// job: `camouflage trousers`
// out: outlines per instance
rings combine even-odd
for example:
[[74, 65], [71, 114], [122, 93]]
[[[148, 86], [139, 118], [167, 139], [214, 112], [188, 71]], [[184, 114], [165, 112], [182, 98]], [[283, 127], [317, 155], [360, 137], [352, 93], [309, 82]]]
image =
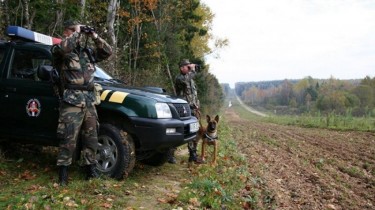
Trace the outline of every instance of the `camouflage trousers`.
[[[197, 151], [197, 147], [199, 139], [195, 139], [189, 142], [188, 143], [188, 148], [189, 152], [195, 152]], [[195, 116], [198, 120], [199, 121], [201, 117], [201, 114], [199, 110], [195, 108], [193, 108], [191, 109], [192, 113], [192, 116]]]
[[58, 157], [57, 158], [57, 165], [59, 166], [63, 165], [66, 166], [71, 165], [74, 152], [76, 150], [78, 137], [81, 137], [82, 147], [83, 164], [86, 165], [94, 164], [97, 162], [95, 157], [98, 145], [98, 141], [97, 132], [98, 125], [97, 114], [95, 106], [90, 105], [83, 108], [70, 105], [66, 103], [62, 103], [60, 107], [60, 112], [58, 125], [57, 132], [57, 136], [60, 140]]
[[[196, 155], [198, 143], [199, 139], [195, 139], [193, 140], [188, 142], [187, 147], [188, 145], [188, 150], [190, 154], [191, 155]], [[192, 116], [195, 116], [199, 121], [200, 119], [201, 114], [199, 110], [194, 108], [191, 108], [191, 112]], [[174, 156], [174, 154], [177, 148], [175, 147], [171, 147], [173, 148], [170, 148], [168, 152], [169, 152], [170, 156]]]

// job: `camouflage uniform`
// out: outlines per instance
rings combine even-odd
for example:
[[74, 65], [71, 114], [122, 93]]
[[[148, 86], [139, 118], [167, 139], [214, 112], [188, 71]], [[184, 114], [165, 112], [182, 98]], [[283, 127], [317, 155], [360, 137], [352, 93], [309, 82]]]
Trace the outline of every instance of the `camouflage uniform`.
[[[98, 140], [97, 136], [98, 120], [95, 104], [95, 97], [93, 89], [93, 74], [95, 70], [94, 64], [90, 62], [88, 53], [79, 44], [82, 37], [80, 33], [74, 32], [70, 36], [63, 39], [59, 46], [60, 51], [56, 52], [63, 56], [62, 62], [59, 66], [60, 76], [61, 83], [63, 87], [62, 102], [60, 106], [60, 113], [57, 131], [57, 135], [60, 140], [60, 146], [57, 161], [57, 166], [69, 166], [72, 162], [72, 157], [75, 150], [78, 136], [81, 135], [82, 139], [84, 163], [86, 165], [91, 165], [96, 163], [95, 155], [97, 150]], [[98, 36], [94, 41], [96, 47], [92, 54], [97, 62], [107, 58], [111, 55], [112, 50], [109, 44]]]
[[[177, 96], [187, 101], [192, 111], [192, 115], [197, 117], [197, 118], [201, 117], [197, 114], [200, 104], [197, 96], [197, 89], [195, 83], [193, 79], [196, 74], [196, 70], [192, 70], [184, 74], [182, 72], [176, 77], [175, 82], [175, 88]], [[196, 162], [201, 162], [199, 161], [196, 153], [197, 151], [197, 146], [198, 142], [199, 141], [195, 140], [194, 141], [190, 141], [188, 144], [189, 156], [189, 162], [193, 161]], [[169, 152], [168, 162], [173, 163], [174, 163], [174, 152], [176, 148], [171, 148]], [[185, 59], [180, 62], [180, 67], [184, 65], [190, 64], [190, 62], [186, 59]]]
[[197, 89], [195, 85], [195, 83], [193, 79], [195, 77], [196, 73], [195, 71], [191, 71], [186, 74], [181, 74], [176, 77], [175, 82], [175, 87], [177, 96], [182, 98], [188, 102], [194, 114], [195, 108], [196, 110], [198, 106], [199, 108], [199, 101], [197, 95]]

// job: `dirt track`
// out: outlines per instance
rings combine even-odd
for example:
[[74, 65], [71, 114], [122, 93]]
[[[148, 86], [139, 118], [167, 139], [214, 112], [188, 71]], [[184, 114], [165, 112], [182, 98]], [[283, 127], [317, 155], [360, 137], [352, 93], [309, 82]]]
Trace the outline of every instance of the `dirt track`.
[[248, 207], [252, 209], [258, 208], [297, 209], [375, 209], [375, 134], [363, 132], [341, 132], [321, 129], [303, 128], [250, 121], [241, 118], [229, 108], [225, 114], [227, 119], [233, 130], [233, 138], [238, 142], [241, 153], [245, 154], [250, 166], [249, 171], [253, 178], [244, 189], [243, 194], [250, 193], [258, 192], [256, 202], [249, 202]]

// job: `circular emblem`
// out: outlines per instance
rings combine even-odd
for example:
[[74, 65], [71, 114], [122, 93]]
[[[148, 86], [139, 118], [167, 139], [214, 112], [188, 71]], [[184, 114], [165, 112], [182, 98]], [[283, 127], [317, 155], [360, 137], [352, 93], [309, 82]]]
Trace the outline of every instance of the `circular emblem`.
[[28, 115], [28, 116], [33, 117], [38, 117], [41, 111], [41, 107], [40, 103], [38, 99], [30, 99], [27, 103], [26, 107], [26, 111]]

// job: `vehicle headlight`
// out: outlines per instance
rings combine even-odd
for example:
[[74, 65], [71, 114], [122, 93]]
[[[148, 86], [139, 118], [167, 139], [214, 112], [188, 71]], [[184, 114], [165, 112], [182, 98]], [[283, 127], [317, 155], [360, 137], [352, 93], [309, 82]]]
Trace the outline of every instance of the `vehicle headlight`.
[[155, 106], [157, 114], [157, 117], [160, 118], [172, 118], [172, 114], [170, 109], [168, 105], [169, 104], [163, 103], [156, 103]]

